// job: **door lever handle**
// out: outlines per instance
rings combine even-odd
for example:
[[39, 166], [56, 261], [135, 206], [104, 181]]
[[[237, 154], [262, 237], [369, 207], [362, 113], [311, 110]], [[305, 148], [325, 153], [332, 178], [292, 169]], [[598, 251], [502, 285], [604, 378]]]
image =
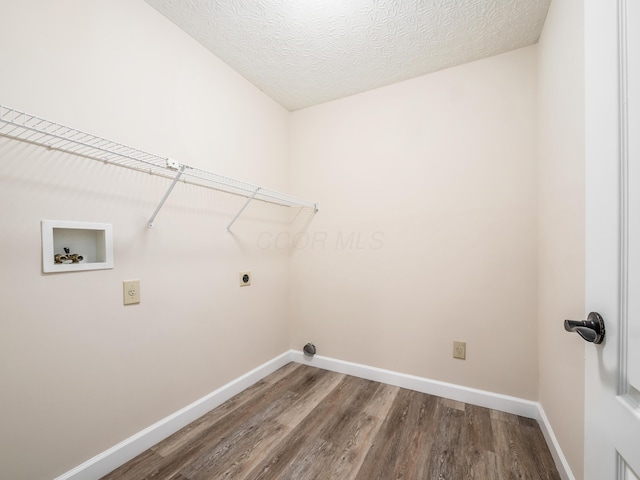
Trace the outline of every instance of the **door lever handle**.
[[605, 335], [605, 330], [604, 321], [598, 312], [591, 312], [588, 316], [587, 320], [576, 321], [572, 320], [564, 320], [564, 329], [569, 332], [577, 332], [585, 341], [600, 344], [604, 341]]

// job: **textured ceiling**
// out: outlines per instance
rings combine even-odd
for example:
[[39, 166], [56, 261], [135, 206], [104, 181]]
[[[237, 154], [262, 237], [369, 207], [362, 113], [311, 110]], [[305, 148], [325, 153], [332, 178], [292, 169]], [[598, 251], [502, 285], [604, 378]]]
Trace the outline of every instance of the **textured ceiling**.
[[276, 101], [291, 111], [375, 88], [533, 44], [538, 40], [551, 0], [145, 0]]

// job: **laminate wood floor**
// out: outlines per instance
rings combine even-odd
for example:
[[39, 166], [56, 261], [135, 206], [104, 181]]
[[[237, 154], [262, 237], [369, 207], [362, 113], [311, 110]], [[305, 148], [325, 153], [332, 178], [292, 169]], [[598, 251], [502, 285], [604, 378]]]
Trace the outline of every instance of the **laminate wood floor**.
[[103, 478], [108, 480], [135, 479], [199, 480], [204, 479], [271, 479], [310, 480], [315, 479], [404, 480], [560, 480], [558, 472], [536, 421], [525, 418], [295, 363], [290, 363], [156, 445]]

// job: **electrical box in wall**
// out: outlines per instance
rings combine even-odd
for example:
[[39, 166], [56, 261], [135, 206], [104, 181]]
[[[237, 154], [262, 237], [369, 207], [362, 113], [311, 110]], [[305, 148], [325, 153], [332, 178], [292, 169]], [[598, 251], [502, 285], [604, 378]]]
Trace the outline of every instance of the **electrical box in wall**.
[[246, 286], [250, 286], [251, 284], [251, 272], [247, 271], [244, 271], [239, 273], [239, 278], [240, 282], [239, 283], [241, 287]]
[[140, 303], [140, 280], [129, 280], [127, 281], [123, 281], [123, 301], [124, 305], [136, 304]]
[[113, 239], [112, 224], [64, 221], [42, 220], [42, 256], [43, 272], [47, 273], [109, 269], [113, 268]]

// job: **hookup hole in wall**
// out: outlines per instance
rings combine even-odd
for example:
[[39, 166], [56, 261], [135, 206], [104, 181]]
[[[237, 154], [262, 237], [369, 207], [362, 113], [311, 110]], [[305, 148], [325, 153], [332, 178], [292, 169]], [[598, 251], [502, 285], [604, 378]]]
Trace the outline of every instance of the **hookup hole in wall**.
[[316, 348], [314, 344], [312, 343], [307, 343], [303, 348], [303, 353], [308, 356], [312, 356], [316, 354]]

